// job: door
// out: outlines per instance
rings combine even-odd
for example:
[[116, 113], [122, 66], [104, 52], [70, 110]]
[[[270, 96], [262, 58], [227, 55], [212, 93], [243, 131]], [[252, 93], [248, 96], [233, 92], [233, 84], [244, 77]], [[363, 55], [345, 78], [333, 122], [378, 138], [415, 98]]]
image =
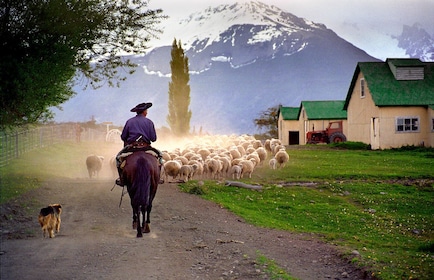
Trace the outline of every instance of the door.
[[289, 138], [289, 143], [287, 144], [292, 145], [299, 145], [299, 131], [289, 131], [289, 135], [288, 140]]
[[371, 148], [372, 150], [376, 150], [380, 148], [380, 144], [379, 125], [379, 119], [378, 117], [375, 117], [371, 118], [371, 123], [370, 140]]

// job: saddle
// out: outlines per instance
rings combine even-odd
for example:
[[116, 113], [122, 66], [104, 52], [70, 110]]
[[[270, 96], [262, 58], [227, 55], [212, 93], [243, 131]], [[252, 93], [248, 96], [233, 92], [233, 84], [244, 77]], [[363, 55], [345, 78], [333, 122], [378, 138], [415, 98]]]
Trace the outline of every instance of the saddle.
[[127, 157], [135, 152], [139, 151], [143, 151], [152, 155], [158, 159], [161, 157], [160, 152], [156, 149], [149, 145], [148, 143], [144, 142], [134, 142], [124, 148], [124, 152], [119, 155], [119, 159], [121, 162], [120, 168], [124, 167], [126, 163], [125, 160]]

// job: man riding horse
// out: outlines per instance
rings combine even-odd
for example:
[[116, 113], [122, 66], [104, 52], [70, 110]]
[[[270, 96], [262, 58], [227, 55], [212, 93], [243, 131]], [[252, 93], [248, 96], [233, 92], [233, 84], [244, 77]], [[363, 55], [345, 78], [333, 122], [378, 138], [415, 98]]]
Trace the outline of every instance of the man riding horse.
[[160, 164], [162, 164], [162, 156], [160, 151], [151, 146], [151, 142], [155, 142], [157, 139], [156, 131], [153, 122], [147, 116], [147, 111], [152, 105], [152, 103], [140, 103], [129, 111], [136, 112], [137, 115], [127, 120], [122, 132], [121, 137], [124, 143], [124, 147], [118, 154], [116, 158], [116, 163], [119, 175], [119, 177], [116, 181], [117, 185], [121, 186], [125, 185], [122, 174], [122, 169], [121, 165], [125, 155], [129, 152], [133, 152], [135, 150], [149, 150], [155, 153], [159, 160]]

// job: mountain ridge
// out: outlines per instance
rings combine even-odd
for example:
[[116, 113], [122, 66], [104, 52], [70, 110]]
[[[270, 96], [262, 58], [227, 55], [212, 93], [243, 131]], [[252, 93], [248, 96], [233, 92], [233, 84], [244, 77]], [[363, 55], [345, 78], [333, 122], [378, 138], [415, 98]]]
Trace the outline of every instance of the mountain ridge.
[[[344, 100], [357, 61], [380, 61], [340, 37], [333, 31], [322, 24], [317, 24], [283, 11], [274, 6], [269, 6], [256, 1], [243, 4], [223, 5], [190, 15], [190, 19], [186, 24], [196, 23], [199, 29], [207, 24], [211, 24], [209, 18], [219, 18], [226, 22], [230, 14], [235, 24], [222, 24], [215, 29], [225, 29], [218, 33], [210, 32], [209, 37], [203, 37], [199, 30], [194, 33], [185, 33], [186, 40], [180, 37], [186, 55], [189, 59], [191, 96], [190, 108], [193, 113], [190, 127], [211, 133], [254, 133], [256, 128], [253, 120], [270, 107], [278, 105], [297, 106], [304, 100]], [[104, 87], [94, 91], [84, 91], [76, 87], [78, 94], [63, 105], [64, 112], [56, 111], [56, 121], [71, 120], [71, 111], [80, 110], [81, 115], [74, 118], [78, 121], [94, 116], [97, 121], [111, 121], [121, 126], [130, 117], [129, 108], [146, 101], [154, 103], [149, 115], [158, 128], [166, 126], [168, 85], [170, 78], [171, 45], [153, 47], [148, 53], [129, 57], [138, 65], [137, 71], [117, 88]], [[212, 25], [220, 25], [214, 20]], [[189, 30], [195, 30], [192, 25]], [[226, 16], [221, 15], [222, 10]]]

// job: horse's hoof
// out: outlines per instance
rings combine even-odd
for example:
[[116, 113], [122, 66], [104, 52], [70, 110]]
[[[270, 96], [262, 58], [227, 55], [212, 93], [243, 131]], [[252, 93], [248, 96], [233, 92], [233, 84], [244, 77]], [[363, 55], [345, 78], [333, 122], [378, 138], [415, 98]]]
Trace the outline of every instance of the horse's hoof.
[[144, 233], [150, 233], [150, 228], [148, 224], [147, 224], [144, 229], [143, 228]]

